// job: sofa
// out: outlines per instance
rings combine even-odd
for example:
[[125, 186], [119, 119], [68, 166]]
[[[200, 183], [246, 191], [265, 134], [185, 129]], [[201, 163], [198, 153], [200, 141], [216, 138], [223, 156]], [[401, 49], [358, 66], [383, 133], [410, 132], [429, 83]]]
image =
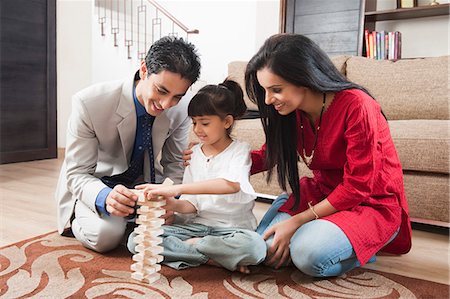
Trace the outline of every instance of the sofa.
[[[388, 119], [391, 132], [403, 169], [405, 190], [413, 223], [414, 222], [450, 227], [449, 220], [449, 150], [450, 146], [449, 131], [449, 56], [391, 61], [381, 61], [353, 56], [338, 56], [332, 58], [333, 63], [348, 79], [367, 88], [380, 104]], [[259, 119], [243, 119], [236, 122], [233, 132], [235, 137], [250, 143], [253, 149], [259, 148], [265, 141], [264, 133]], [[272, 182], [266, 183], [266, 173], [251, 175], [251, 183], [262, 198], [272, 198], [282, 192], [278, 186], [275, 175]], [[245, 61], [235, 61], [228, 64], [228, 76], [244, 86]], [[310, 172], [301, 160], [299, 166], [300, 175], [312, 176]], [[244, 96], [250, 110], [257, 110], [257, 106]]]

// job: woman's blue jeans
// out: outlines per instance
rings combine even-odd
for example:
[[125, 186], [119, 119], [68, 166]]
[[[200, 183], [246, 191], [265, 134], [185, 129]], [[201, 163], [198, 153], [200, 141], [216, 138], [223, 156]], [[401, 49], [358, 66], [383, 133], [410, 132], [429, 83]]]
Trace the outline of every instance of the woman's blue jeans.
[[[318, 219], [307, 223], [303, 225], [296, 231], [291, 239], [290, 246], [290, 253], [293, 264], [302, 272], [311, 276], [320, 277], [339, 276], [357, 267], [361, 267], [349, 240], [343, 231], [336, 225], [330, 221]], [[261, 221], [256, 231], [262, 235], [270, 227], [277, 223], [290, 218], [289, 214], [277, 211], [286, 201], [289, 195], [283, 194], [275, 200]], [[273, 235], [266, 241], [267, 247], [271, 246], [273, 239]], [[377, 261], [375, 254], [368, 263]], [[396, 232], [388, 243], [398, 234]]]

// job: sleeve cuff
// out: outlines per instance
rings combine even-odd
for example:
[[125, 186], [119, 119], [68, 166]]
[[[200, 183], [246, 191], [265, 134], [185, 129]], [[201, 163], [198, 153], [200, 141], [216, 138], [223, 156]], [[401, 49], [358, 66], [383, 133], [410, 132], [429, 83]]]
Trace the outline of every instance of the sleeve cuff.
[[109, 194], [112, 190], [110, 187], [104, 187], [98, 194], [96, 198], [95, 205], [97, 210], [100, 214], [109, 216], [110, 215], [108, 211], [106, 209], [106, 199]]

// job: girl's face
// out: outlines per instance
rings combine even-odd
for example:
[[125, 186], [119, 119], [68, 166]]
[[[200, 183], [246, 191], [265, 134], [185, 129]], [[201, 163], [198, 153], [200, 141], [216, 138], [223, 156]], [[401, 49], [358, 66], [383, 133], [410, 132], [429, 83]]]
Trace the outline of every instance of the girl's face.
[[223, 119], [216, 115], [204, 115], [202, 116], [196, 116], [192, 117], [193, 126], [193, 130], [196, 135], [202, 143], [209, 145], [219, 144], [223, 141], [230, 139], [227, 133], [227, 129], [231, 126], [233, 121], [233, 117], [229, 115]]
[[290, 83], [275, 74], [269, 69], [266, 67], [256, 72], [259, 84], [265, 89], [265, 105], [273, 105], [280, 115], [287, 115], [297, 109], [302, 109], [305, 104], [305, 96], [306, 88], [297, 86]]

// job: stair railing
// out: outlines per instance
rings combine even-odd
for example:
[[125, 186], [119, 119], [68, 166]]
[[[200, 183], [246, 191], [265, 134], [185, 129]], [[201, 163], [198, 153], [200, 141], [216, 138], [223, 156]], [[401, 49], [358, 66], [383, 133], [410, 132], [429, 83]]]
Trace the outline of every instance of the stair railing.
[[[123, 30], [124, 42], [124, 46], [127, 47], [127, 58], [132, 60], [132, 48], [136, 46], [137, 57], [140, 61], [145, 58], [149, 46], [146, 41], [150, 40], [151, 44], [160, 38], [166, 35], [172, 36], [185, 35], [185, 39], [188, 40], [190, 35], [199, 33], [198, 29], [190, 29], [176, 18], [155, 0], [96, 0], [95, 4], [97, 9], [98, 21], [100, 28], [101, 36], [105, 36], [109, 15], [110, 28], [110, 32], [114, 37], [114, 46], [119, 47], [119, 35]], [[148, 17], [151, 18], [151, 31], [148, 27]], [[150, 4], [152, 11], [148, 10], [147, 4]], [[124, 25], [121, 31], [121, 22]], [[148, 13], [153, 15], [149, 16]]]

